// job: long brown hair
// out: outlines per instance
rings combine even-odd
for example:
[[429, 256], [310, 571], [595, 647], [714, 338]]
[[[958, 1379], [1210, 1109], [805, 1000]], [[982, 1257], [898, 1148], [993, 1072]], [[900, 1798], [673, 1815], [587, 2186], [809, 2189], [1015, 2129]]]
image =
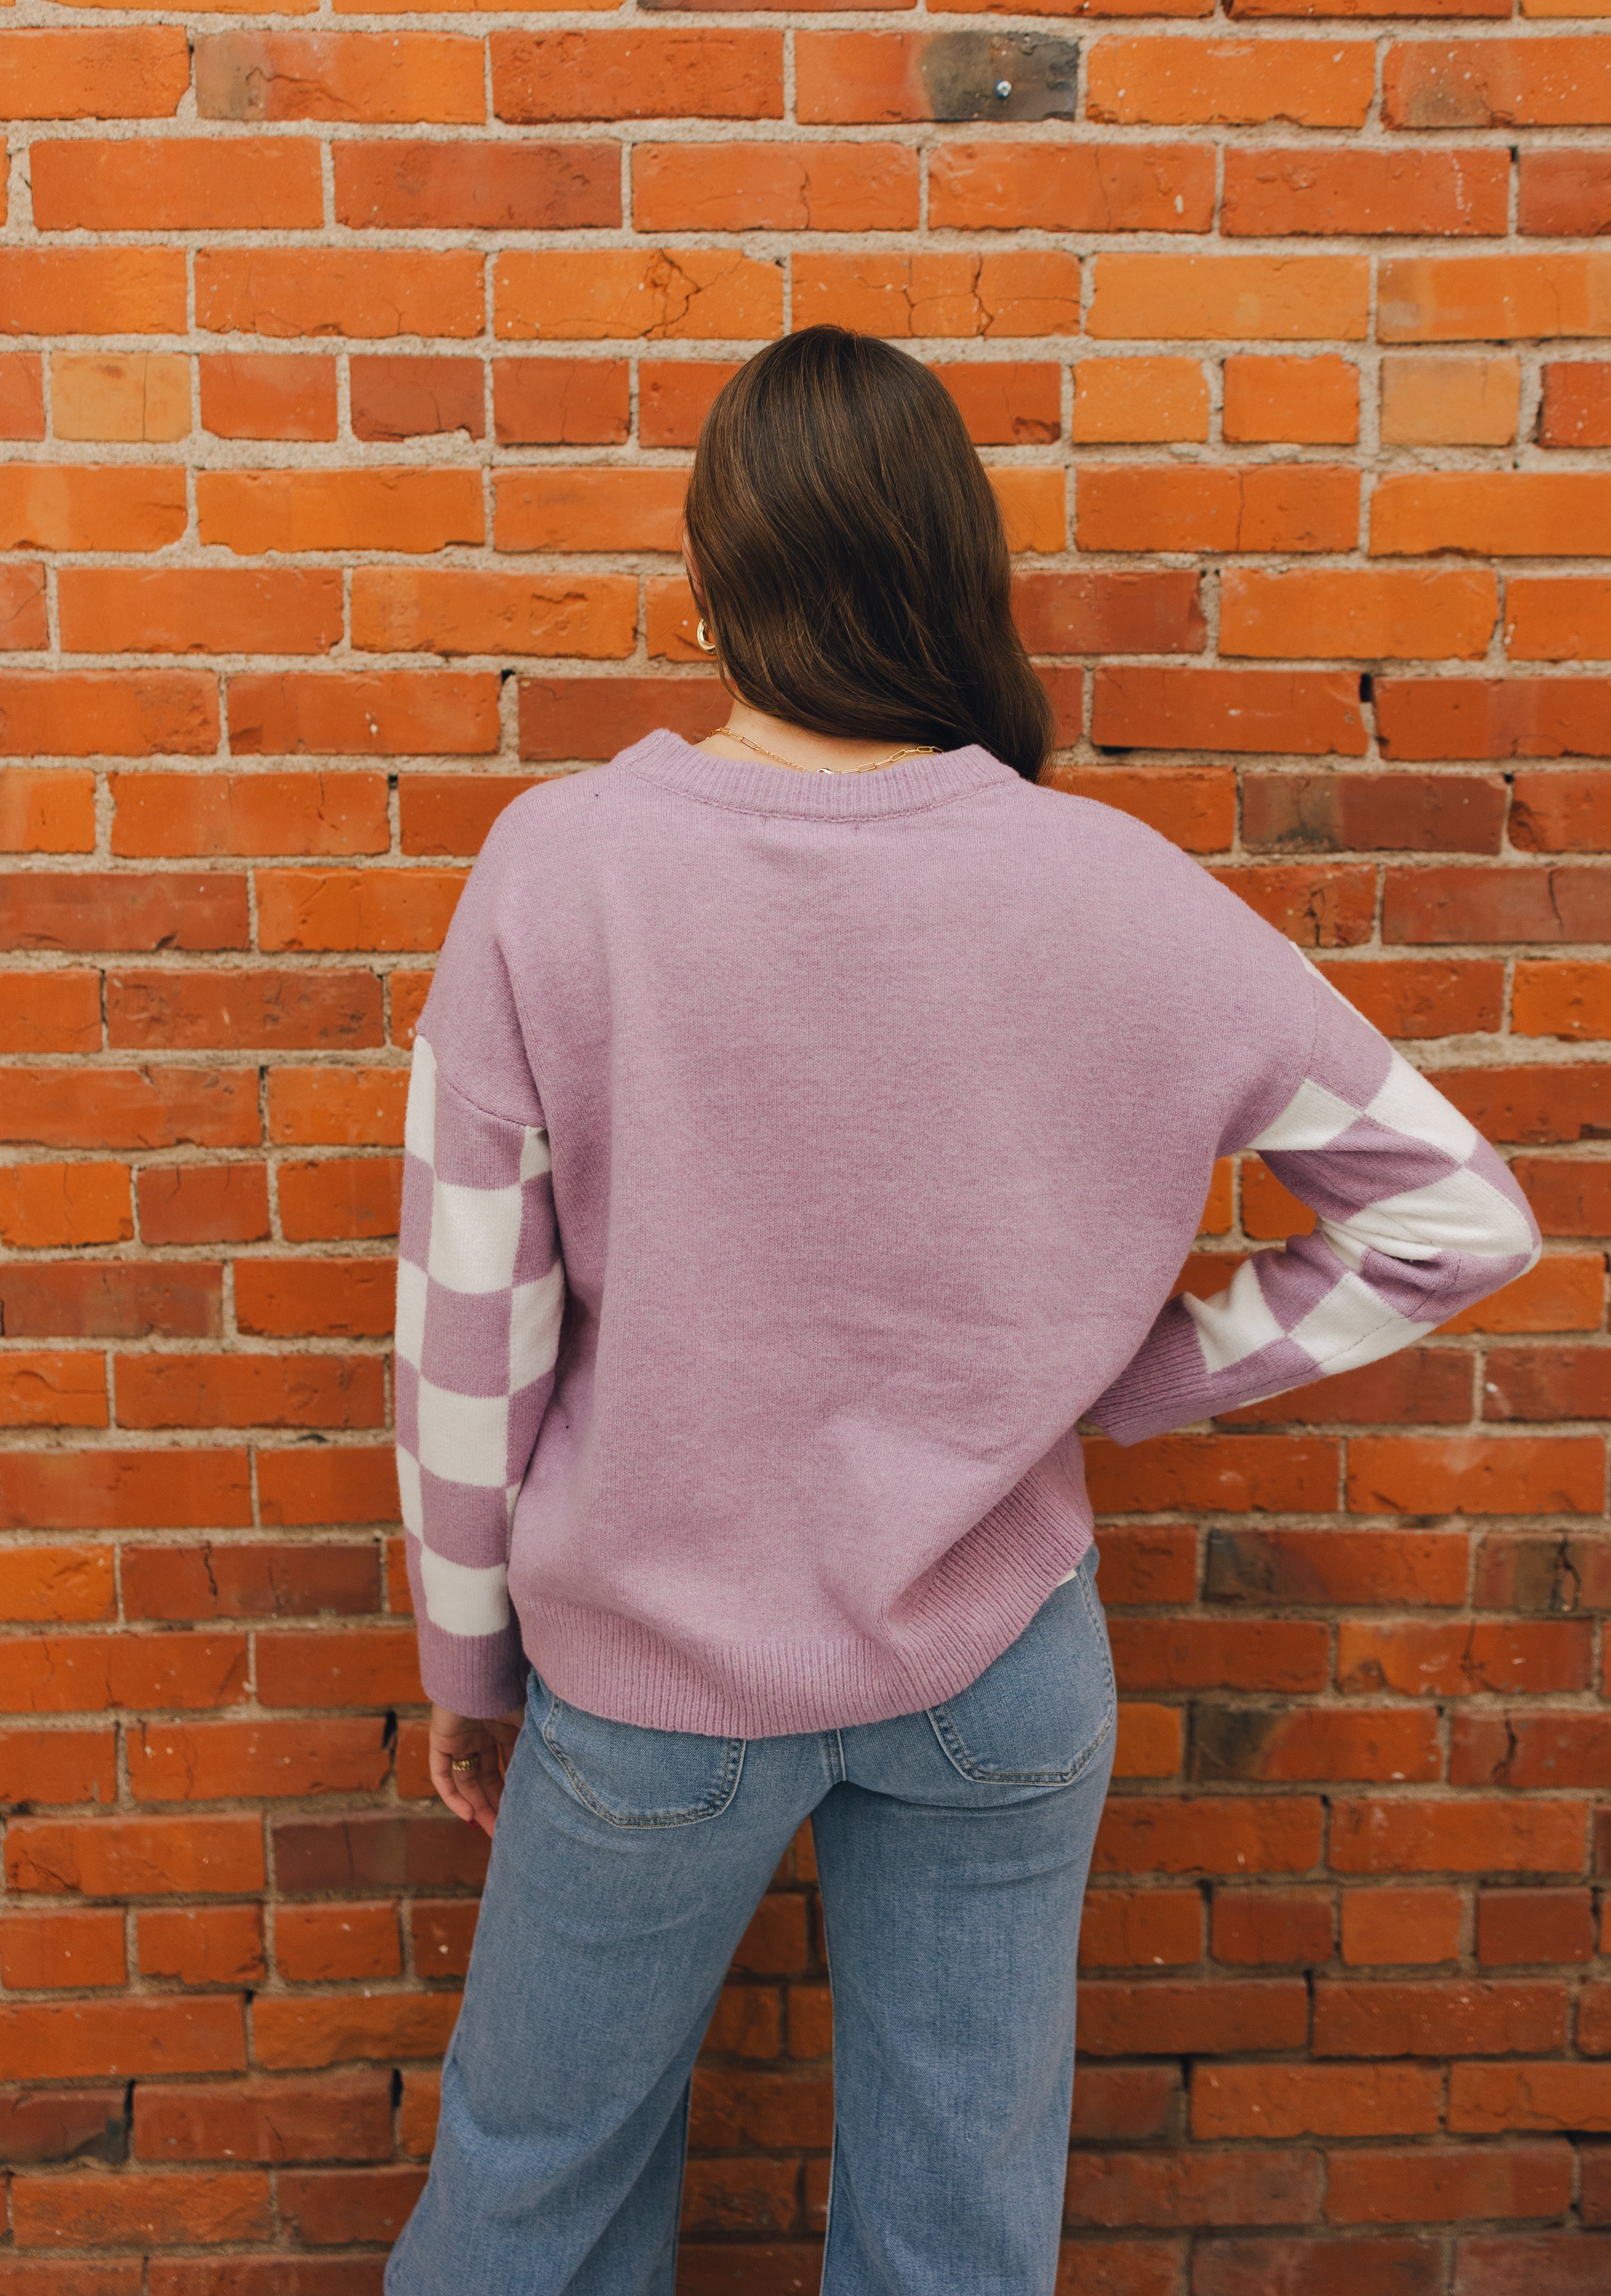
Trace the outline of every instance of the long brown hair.
[[712, 629], [726, 683], [751, 707], [820, 734], [957, 747], [976, 742], [1032, 781], [1052, 750], [1054, 712], [1010, 617], [1008, 552], [999, 508], [954, 399], [927, 367], [882, 340], [826, 324], [780, 339], [750, 359], [718, 394], [702, 430], [684, 508], [698, 602]]

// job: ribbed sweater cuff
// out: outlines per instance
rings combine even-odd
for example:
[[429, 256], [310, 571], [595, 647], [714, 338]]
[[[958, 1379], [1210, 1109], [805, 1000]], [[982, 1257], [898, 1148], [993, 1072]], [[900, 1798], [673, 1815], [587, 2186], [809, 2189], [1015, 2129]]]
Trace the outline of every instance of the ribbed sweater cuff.
[[1211, 1407], [1209, 1376], [1194, 1323], [1178, 1300], [1170, 1303], [1128, 1366], [1087, 1410], [1086, 1416], [1122, 1447], [1187, 1424], [1207, 1414]]
[[452, 1635], [422, 1619], [418, 1620], [419, 1669], [428, 1699], [464, 1718], [493, 1718], [515, 1710], [524, 1701], [527, 1664], [517, 1624], [512, 1623], [503, 1633], [475, 1637]]

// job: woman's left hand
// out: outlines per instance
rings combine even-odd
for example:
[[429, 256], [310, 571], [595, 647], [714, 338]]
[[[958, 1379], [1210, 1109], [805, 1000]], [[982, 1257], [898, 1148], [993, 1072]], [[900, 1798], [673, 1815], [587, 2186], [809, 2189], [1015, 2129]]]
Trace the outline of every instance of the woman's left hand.
[[[461, 1717], [433, 1702], [429, 1728], [429, 1767], [432, 1784], [446, 1807], [457, 1817], [478, 1824], [490, 1838], [501, 1800], [505, 1772], [523, 1721], [524, 1709], [517, 1708], [499, 1718], [486, 1719]], [[454, 1769], [454, 1762], [470, 1762], [473, 1766]]]

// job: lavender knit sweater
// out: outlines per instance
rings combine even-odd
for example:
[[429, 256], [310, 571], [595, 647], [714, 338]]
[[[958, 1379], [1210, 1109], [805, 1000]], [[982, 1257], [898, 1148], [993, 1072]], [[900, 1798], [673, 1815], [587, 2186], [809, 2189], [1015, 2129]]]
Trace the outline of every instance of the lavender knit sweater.
[[[842, 777], [717, 758], [662, 730], [597, 769], [518, 800], [494, 828], [457, 909], [422, 1021], [409, 1096], [398, 1308], [398, 1456], [425, 1686], [458, 1712], [489, 1716], [519, 1702], [523, 1652], [564, 1701], [648, 1726], [747, 1737], [876, 1720], [938, 1702], [968, 1683], [1014, 1639], [1091, 1541], [1078, 1418], [1127, 1444], [1391, 1353], [1533, 1265], [1540, 1247], [1533, 1214], [1494, 1150], [1278, 932], [1155, 832], [1102, 805], [1035, 788], [977, 747]], [[1198, 1226], [1216, 1156], [1251, 1146], [1319, 1218], [1315, 1234], [1256, 1254], [1212, 1300], [1167, 1297]]]

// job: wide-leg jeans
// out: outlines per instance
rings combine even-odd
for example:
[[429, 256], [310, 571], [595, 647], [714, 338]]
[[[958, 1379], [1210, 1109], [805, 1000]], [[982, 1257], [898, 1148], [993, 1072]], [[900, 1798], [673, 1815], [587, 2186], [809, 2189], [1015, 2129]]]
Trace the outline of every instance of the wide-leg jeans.
[[812, 1817], [833, 1996], [834, 2107], [822, 2296], [1053, 2296], [1073, 2089], [1076, 1941], [1087, 1873], [1113, 1757], [1116, 1693], [1092, 1550], [1003, 1655], [944, 1704], [875, 1724], [747, 1740], [638, 1728], [567, 1706], [535, 1675], [505, 1785], [462, 2011], [444, 2062], [440, 2125], [428, 2184], [388, 2263], [386, 2296], [672, 2296], [693, 2066], [733, 1954], [796, 1828]]

